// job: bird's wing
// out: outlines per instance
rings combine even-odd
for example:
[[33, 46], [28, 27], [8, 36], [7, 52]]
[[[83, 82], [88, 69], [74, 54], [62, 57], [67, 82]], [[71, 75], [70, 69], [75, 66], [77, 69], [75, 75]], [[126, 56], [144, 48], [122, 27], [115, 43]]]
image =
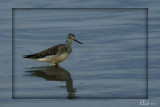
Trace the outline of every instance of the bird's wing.
[[57, 51], [61, 51], [62, 52], [66, 50], [65, 45], [66, 44], [59, 44], [61, 45], [57, 45], [50, 48], [44, 50], [38, 53], [37, 53], [30, 55], [25, 55], [24, 58], [32, 58], [30, 59], [43, 58], [47, 56], [54, 55], [55, 55], [59, 52]]

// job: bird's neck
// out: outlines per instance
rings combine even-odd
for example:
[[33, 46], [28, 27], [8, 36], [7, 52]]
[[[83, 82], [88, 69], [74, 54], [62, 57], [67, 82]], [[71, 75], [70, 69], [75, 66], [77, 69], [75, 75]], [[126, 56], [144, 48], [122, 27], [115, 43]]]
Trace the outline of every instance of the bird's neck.
[[72, 51], [72, 41], [70, 41], [66, 40], [66, 46], [69, 51]]

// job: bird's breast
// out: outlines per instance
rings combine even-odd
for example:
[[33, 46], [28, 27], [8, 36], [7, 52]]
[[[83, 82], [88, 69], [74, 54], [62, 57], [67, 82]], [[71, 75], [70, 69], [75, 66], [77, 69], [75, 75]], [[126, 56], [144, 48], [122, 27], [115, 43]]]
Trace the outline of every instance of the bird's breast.
[[64, 53], [62, 54], [57, 57], [56, 58], [56, 62], [59, 63], [65, 60], [70, 54], [68, 53]]

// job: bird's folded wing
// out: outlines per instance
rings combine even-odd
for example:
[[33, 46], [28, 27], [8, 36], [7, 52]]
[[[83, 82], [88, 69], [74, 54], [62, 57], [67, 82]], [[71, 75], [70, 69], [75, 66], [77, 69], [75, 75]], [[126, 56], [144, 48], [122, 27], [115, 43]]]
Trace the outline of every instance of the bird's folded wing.
[[[50, 56], [50, 55], [56, 55], [58, 53], [58, 51], [65, 51], [64, 49], [66, 48], [62, 48], [64, 46], [65, 47], [65, 45], [64, 44], [57, 45], [50, 48], [44, 50], [38, 53], [32, 54], [32, 55], [24, 55], [24, 58], [31, 58], [31, 59], [36, 59], [36, 58], [43, 58], [47, 56]], [[63, 50], [62, 50], [63, 49]]]

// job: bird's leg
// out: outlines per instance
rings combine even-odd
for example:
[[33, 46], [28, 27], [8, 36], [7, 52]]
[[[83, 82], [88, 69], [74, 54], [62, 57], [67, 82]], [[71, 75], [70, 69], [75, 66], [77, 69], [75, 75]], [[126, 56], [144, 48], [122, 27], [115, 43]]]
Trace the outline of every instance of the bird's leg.
[[55, 66], [57, 64], [52, 63], [51, 66]]
[[55, 64], [54, 62], [53, 64], [50, 65], [53, 66], [58, 66], [58, 63]]

